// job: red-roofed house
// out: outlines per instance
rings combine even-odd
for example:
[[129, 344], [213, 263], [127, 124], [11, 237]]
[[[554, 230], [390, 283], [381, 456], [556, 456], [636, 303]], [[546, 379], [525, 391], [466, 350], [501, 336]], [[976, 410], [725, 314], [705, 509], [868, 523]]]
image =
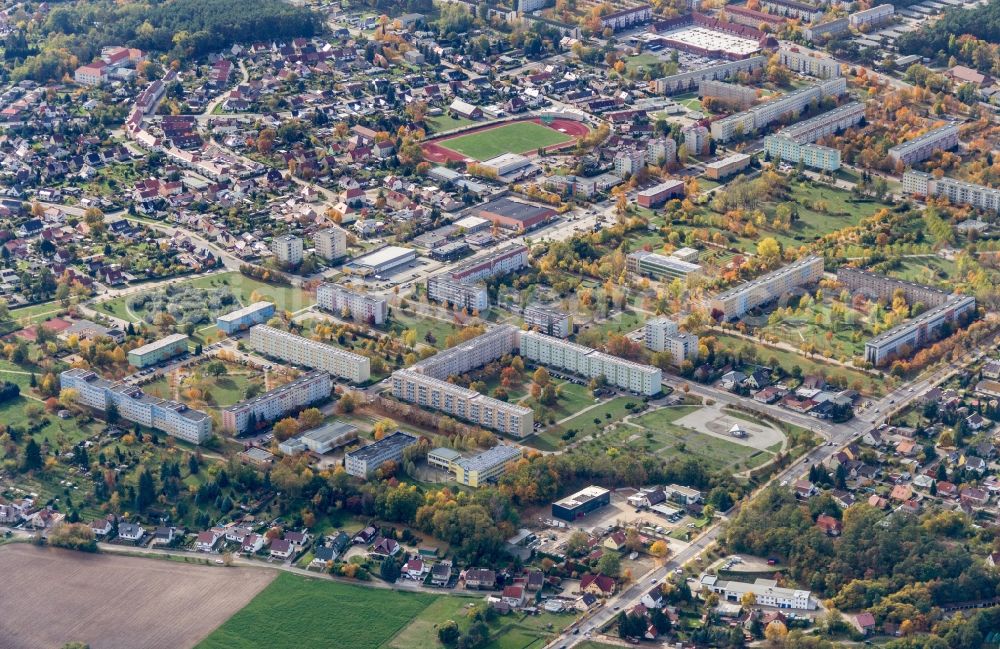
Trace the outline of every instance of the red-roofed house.
[[614, 579], [606, 575], [601, 574], [595, 575], [587, 574], [580, 581], [580, 592], [601, 596], [608, 596], [614, 594], [616, 586]]

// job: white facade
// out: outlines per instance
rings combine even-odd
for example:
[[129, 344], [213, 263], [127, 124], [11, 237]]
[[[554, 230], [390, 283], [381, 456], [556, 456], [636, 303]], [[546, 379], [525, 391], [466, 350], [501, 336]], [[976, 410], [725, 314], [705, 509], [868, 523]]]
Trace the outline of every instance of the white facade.
[[768, 56], [755, 56], [745, 59], [722, 63], [697, 70], [675, 74], [651, 81], [654, 91], [660, 94], [670, 94], [681, 93], [696, 90], [700, 81], [729, 79], [742, 72], [750, 73], [755, 70], [764, 68], [768, 62]]
[[782, 65], [795, 72], [823, 79], [828, 79], [841, 76], [840, 63], [831, 57], [822, 56], [789, 48], [781, 48], [779, 52], [779, 59]]
[[443, 380], [451, 376], [461, 375], [516, 351], [516, 338], [518, 330], [511, 325], [501, 325], [494, 327], [488, 331], [467, 341], [442, 351], [419, 362], [410, 368], [414, 371]]
[[959, 145], [959, 130], [957, 124], [948, 124], [943, 126], [933, 129], [914, 139], [895, 146], [889, 149], [888, 155], [895, 162], [901, 162], [905, 165], [911, 165], [927, 158], [937, 151], [950, 149]]
[[334, 376], [342, 378], [354, 383], [362, 383], [370, 379], [370, 360], [366, 357], [265, 325], [256, 325], [250, 329], [250, 333], [247, 339], [250, 347], [259, 353], [291, 363], [315, 369], [325, 370]]
[[947, 177], [935, 178], [931, 175], [923, 172], [908, 169], [903, 176], [903, 189], [905, 193], [929, 197], [944, 197], [954, 204], [970, 205], [976, 208], [1000, 213], [1000, 190]]
[[663, 316], [646, 321], [644, 332], [645, 346], [652, 351], [669, 353], [672, 365], [679, 366], [686, 360], [692, 360], [698, 357], [698, 344], [699, 338], [695, 335], [679, 331], [677, 323]]
[[333, 387], [331, 376], [327, 371], [320, 370], [310, 372], [299, 377], [287, 384], [278, 387], [254, 398], [231, 406], [223, 411], [223, 426], [225, 430], [238, 435], [246, 432], [252, 419], [258, 422], [266, 422], [273, 421], [304, 406], [330, 397]]
[[162, 431], [181, 440], [196, 444], [206, 441], [211, 435], [212, 419], [204, 412], [192, 409], [181, 403], [147, 395], [138, 387], [124, 382], [112, 382], [99, 377], [94, 371], [76, 368], [60, 373], [60, 389], [75, 389], [79, 396], [79, 403], [98, 410], [105, 411], [114, 406], [121, 418], [151, 428]]
[[332, 283], [322, 283], [317, 289], [317, 303], [319, 307], [341, 316], [346, 311], [350, 317], [358, 321], [379, 325], [383, 324], [387, 315], [387, 300], [383, 297], [354, 291]]
[[392, 386], [394, 398], [437, 410], [483, 427], [520, 438], [530, 435], [533, 430], [533, 411], [529, 408], [498, 400], [449, 382], [407, 368], [392, 373]]
[[303, 242], [301, 238], [290, 234], [286, 234], [275, 237], [272, 241], [271, 249], [275, 256], [281, 264], [294, 265], [302, 262], [303, 256]]
[[728, 320], [740, 317], [752, 309], [771, 300], [779, 297], [796, 288], [819, 281], [822, 277], [824, 269], [824, 259], [818, 256], [808, 256], [751, 281], [741, 284], [707, 299], [705, 306], [712, 313], [718, 313], [723, 319]]
[[228, 335], [254, 325], [264, 323], [275, 314], [275, 306], [272, 302], [260, 301], [229, 313], [218, 316], [216, 322], [218, 329]]
[[744, 594], [749, 592], [755, 595], [757, 605], [773, 607], [783, 609], [816, 610], [816, 603], [811, 596], [810, 591], [779, 587], [776, 581], [758, 578], [754, 583], [728, 581], [724, 581], [713, 575], [706, 575], [702, 580], [701, 584], [720, 596], [724, 601], [740, 602]]
[[525, 324], [532, 328], [536, 328], [545, 334], [561, 338], [569, 337], [572, 329], [571, 320], [569, 314], [563, 311], [549, 307], [538, 305], [528, 305], [522, 314]]
[[792, 92], [771, 101], [764, 102], [747, 110], [715, 121], [711, 126], [712, 138], [724, 142], [739, 136], [748, 134], [755, 130], [763, 128], [787, 116], [800, 113], [813, 102], [828, 97], [840, 96], [846, 92], [846, 78], [837, 77]]
[[450, 304], [473, 311], [484, 311], [489, 308], [488, 295], [486, 287], [473, 284], [466, 284], [452, 279], [446, 275], [438, 275], [427, 279], [427, 290], [428, 298], [437, 302]]
[[863, 25], [880, 25], [890, 20], [894, 16], [895, 10], [893, 4], [883, 4], [869, 9], [856, 12], [849, 15], [849, 22], [852, 27], [859, 28]]
[[946, 302], [869, 340], [865, 345], [865, 360], [875, 365], [881, 365], [892, 358], [911, 353], [931, 342], [934, 334], [945, 324], [953, 321], [976, 308], [975, 297], [956, 294]]
[[656, 395], [662, 390], [662, 372], [659, 368], [630, 361], [606, 354], [587, 347], [532, 331], [523, 331], [518, 334], [519, 339], [518, 344], [521, 356], [525, 359], [538, 364], [590, 378], [595, 378], [603, 375], [610, 384], [642, 395]]
[[327, 261], [339, 259], [347, 256], [347, 232], [341, 228], [336, 226], [331, 227], [317, 232], [314, 236], [316, 254]]

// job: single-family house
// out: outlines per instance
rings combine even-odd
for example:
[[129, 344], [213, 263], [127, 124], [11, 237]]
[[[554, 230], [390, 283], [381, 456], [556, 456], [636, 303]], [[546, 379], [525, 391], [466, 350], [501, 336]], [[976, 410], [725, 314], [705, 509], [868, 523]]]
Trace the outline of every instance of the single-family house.
[[505, 587], [502, 593], [501, 601], [513, 608], [519, 608], [523, 606], [526, 600], [525, 589], [519, 585], [510, 585]]
[[602, 574], [592, 575], [594, 574], [588, 574], [583, 576], [580, 582], [580, 592], [587, 593], [597, 596], [606, 597], [614, 594], [616, 587], [616, 583], [614, 579], [609, 576]]
[[270, 546], [270, 557], [284, 560], [289, 558], [294, 553], [295, 549], [292, 543], [284, 539], [275, 539]]
[[118, 529], [118, 538], [125, 541], [134, 543], [139, 541], [144, 536], [145, 532], [141, 526], [133, 523], [124, 522], [119, 524]]
[[496, 584], [496, 572], [490, 569], [480, 568], [471, 568], [466, 571], [464, 579], [466, 589], [493, 589]]
[[200, 532], [197, 536], [196, 541], [196, 548], [198, 551], [209, 552], [214, 550], [222, 535], [218, 531], [213, 529]]

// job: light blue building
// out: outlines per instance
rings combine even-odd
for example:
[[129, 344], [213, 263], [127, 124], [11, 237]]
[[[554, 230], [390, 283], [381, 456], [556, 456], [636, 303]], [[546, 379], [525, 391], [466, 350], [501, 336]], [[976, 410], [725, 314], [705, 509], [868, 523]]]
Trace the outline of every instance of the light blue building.
[[261, 301], [217, 317], [216, 323], [219, 330], [228, 335], [248, 328], [256, 324], [263, 324], [275, 314], [275, 306], [272, 302]]

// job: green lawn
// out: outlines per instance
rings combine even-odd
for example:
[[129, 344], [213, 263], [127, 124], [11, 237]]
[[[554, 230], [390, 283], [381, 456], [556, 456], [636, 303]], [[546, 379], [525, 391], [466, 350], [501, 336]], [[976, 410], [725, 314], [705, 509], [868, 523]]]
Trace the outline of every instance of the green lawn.
[[59, 301], [50, 301], [29, 306], [14, 308], [10, 308], [10, 318], [20, 323], [27, 324], [35, 323], [55, 316], [65, 308], [62, 305]]
[[899, 268], [890, 270], [885, 274], [909, 281], [934, 286], [942, 286], [942, 284], [953, 280], [957, 272], [957, 263], [935, 256], [926, 256], [924, 257], [905, 259], [900, 262]]
[[804, 375], [815, 374], [822, 374], [828, 379], [844, 379], [849, 387], [861, 388], [859, 391], [871, 396], [879, 396], [885, 392], [885, 386], [883, 380], [876, 376], [870, 375], [862, 371], [825, 362], [817, 358], [808, 358], [804, 355], [791, 352], [723, 333], [713, 331], [710, 335], [716, 338], [721, 349], [739, 350], [752, 347], [756, 352], [758, 361], [769, 365], [774, 361], [786, 371], [790, 371], [793, 367], [798, 366]]
[[453, 597], [441, 597], [428, 606], [399, 633], [383, 646], [387, 649], [410, 649], [418, 647], [439, 647], [440, 643], [437, 637], [437, 629], [440, 624], [449, 620], [454, 620], [465, 631], [471, 622], [466, 615], [465, 607], [475, 600]]
[[431, 133], [440, 133], [465, 126], [469, 126], [476, 123], [474, 120], [463, 118], [454, 118], [446, 114], [440, 116], [427, 118], [425, 122], [429, 128], [427, 129]]
[[[391, 316], [384, 325], [387, 331], [397, 336], [401, 337], [407, 330], [411, 329], [417, 331], [417, 342], [430, 345], [440, 350], [445, 348], [445, 337], [458, 331], [458, 326], [435, 318], [424, 317], [413, 313], [405, 313], [398, 307], [393, 307]], [[430, 333], [431, 339], [427, 340]]]
[[629, 402], [638, 406], [642, 403], [640, 398], [618, 397], [596, 406], [591, 410], [578, 414], [559, 425], [546, 428], [541, 434], [527, 439], [525, 444], [544, 450], [552, 450], [558, 448], [563, 441], [561, 436], [566, 430], [575, 429], [578, 434], [572, 439], [579, 439], [591, 435], [612, 423], [619, 421], [630, 411], [624, 407]]
[[521, 154], [535, 151], [540, 148], [567, 142], [574, 138], [557, 130], [532, 122], [516, 122], [488, 130], [461, 136], [441, 142], [438, 144], [468, 157], [483, 161], [508, 152]]
[[439, 598], [431, 595], [370, 588], [317, 579], [308, 579], [283, 572], [244, 608], [238, 612], [197, 646], [201, 649], [266, 649], [294, 645], [304, 647], [350, 647], [354, 649], [376, 649], [391, 639]]
[[629, 71], [645, 68], [651, 66], [657, 65], [664, 61], [659, 56], [652, 54], [644, 53], [636, 56], [632, 56], [625, 58], [626, 68]]

